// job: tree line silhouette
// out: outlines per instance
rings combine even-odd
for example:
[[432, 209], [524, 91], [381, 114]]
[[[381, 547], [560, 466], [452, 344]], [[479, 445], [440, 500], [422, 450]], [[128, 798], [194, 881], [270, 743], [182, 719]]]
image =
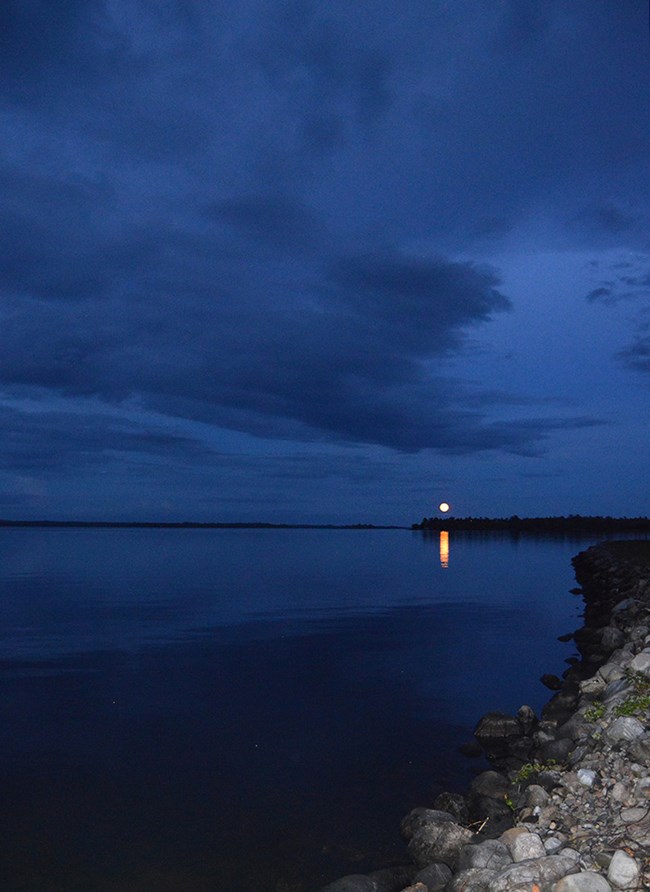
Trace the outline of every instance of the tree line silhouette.
[[573, 514], [566, 516], [529, 517], [511, 516], [507, 518], [467, 517], [460, 518], [452, 517], [424, 517], [420, 523], [412, 523], [411, 528], [415, 530], [466, 530], [489, 531], [505, 530], [519, 532], [550, 532], [563, 533], [576, 532], [603, 533], [613, 531], [650, 531], [650, 521], [648, 517], [619, 518], [608, 516], [586, 516]]

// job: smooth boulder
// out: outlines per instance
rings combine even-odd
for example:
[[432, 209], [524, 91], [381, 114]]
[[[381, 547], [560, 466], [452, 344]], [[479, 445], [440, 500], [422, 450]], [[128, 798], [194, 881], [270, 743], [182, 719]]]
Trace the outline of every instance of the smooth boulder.
[[425, 824], [415, 831], [408, 845], [409, 852], [416, 865], [421, 869], [438, 861], [448, 865], [452, 870], [455, 868], [459, 853], [462, 847], [470, 842], [474, 833], [453, 822]]

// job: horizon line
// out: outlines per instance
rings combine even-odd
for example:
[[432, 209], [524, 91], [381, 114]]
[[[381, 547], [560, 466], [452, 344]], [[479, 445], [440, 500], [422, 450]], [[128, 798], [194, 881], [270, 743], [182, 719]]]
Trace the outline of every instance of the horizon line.
[[214, 528], [303, 529], [421, 529], [431, 525], [447, 525], [453, 526], [459, 523], [476, 524], [504, 524], [515, 526], [537, 522], [546, 524], [550, 522], [579, 523], [583, 521], [604, 522], [611, 524], [650, 523], [648, 516], [628, 516], [616, 517], [609, 515], [580, 515], [580, 514], [521, 517], [515, 514], [507, 517], [467, 516], [424, 517], [421, 521], [409, 524], [381, 524], [365, 522], [343, 523], [310, 523], [255, 521], [161, 521], [142, 520], [138, 521], [63, 519], [16, 519], [0, 518], [0, 527], [77, 527], [100, 528]]

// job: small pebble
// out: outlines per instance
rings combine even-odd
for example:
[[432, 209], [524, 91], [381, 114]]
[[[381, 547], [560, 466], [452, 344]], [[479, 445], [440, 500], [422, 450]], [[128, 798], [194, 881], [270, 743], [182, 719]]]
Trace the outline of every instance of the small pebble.
[[576, 773], [579, 782], [585, 786], [590, 787], [594, 784], [597, 776], [595, 771], [588, 769], [580, 768]]

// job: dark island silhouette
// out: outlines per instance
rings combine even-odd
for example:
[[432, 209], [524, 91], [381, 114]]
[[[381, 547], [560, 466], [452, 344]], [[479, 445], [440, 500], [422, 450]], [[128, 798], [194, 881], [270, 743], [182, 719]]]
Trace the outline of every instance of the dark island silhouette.
[[586, 516], [573, 514], [566, 516], [529, 517], [511, 516], [507, 518], [469, 517], [424, 517], [421, 522], [412, 524], [411, 529], [426, 531], [498, 531], [503, 530], [518, 533], [588, 533], [637, 532], [650, 531], [650, 519], [646, 516], [640, 517]]

